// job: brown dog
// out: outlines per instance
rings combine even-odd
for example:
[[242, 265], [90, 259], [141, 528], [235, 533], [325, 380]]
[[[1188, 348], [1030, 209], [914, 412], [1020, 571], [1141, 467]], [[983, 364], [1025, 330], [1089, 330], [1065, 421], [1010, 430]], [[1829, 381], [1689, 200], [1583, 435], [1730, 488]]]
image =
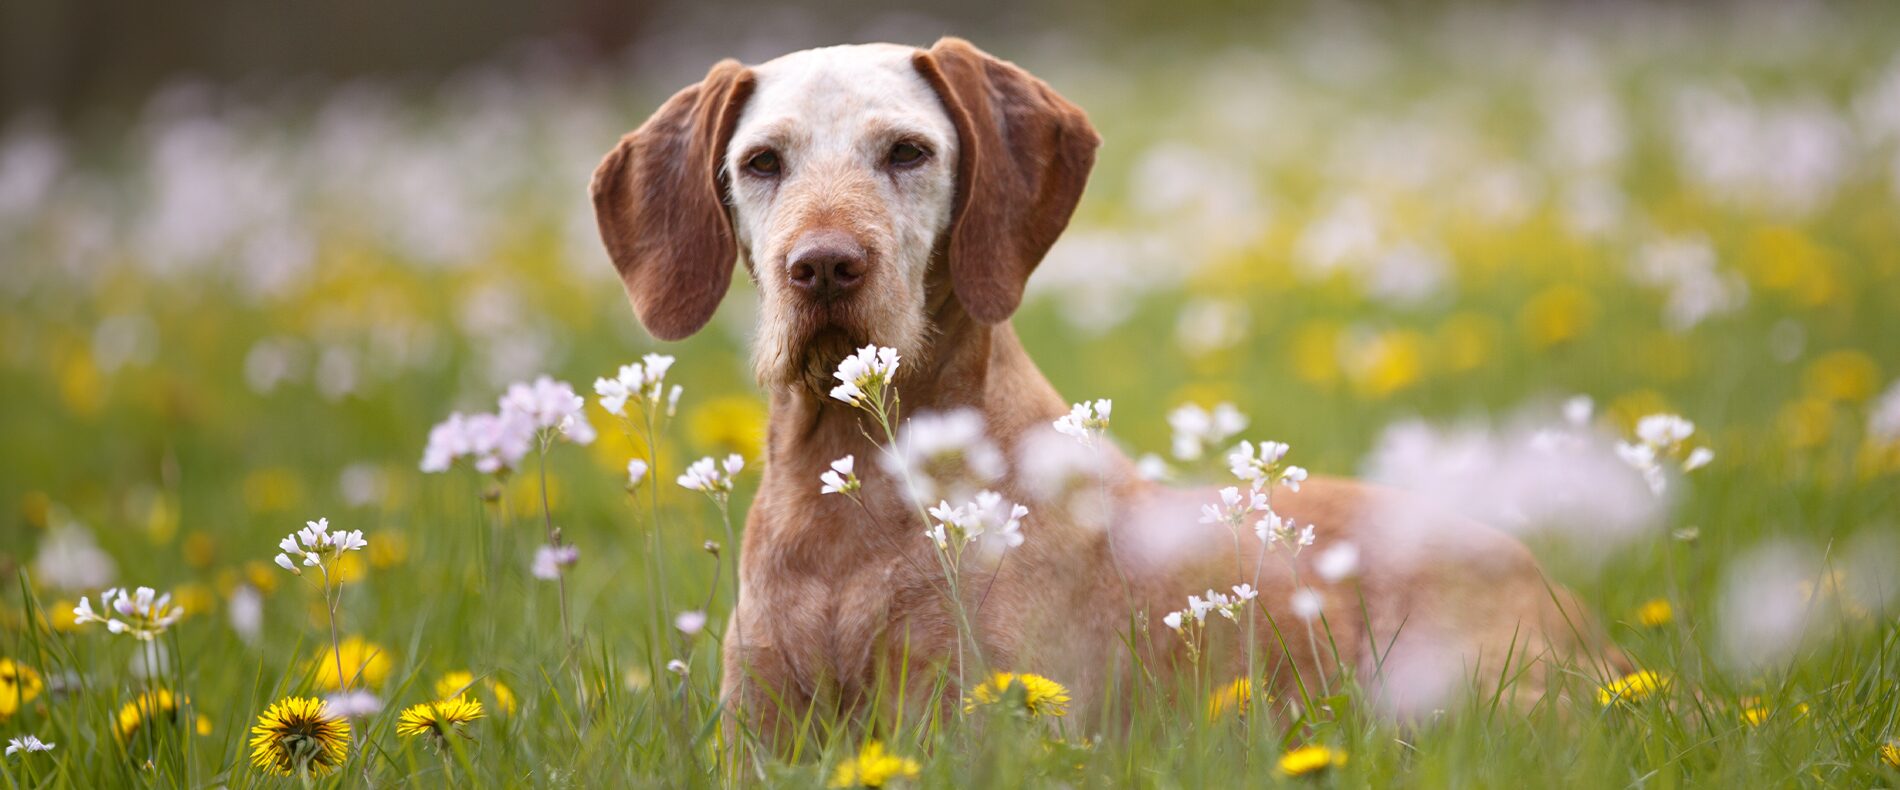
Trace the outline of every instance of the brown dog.
[[[1049, 430], [1068, 408], [1027, 355], [1009, 323], [1029, 275], [1066, 225], [1084, 189], [1099, 140], [1083, 112], [1023, 70], [950, 37], [925, 50], [881, 44], [801, 51], [753, 68], [727, 60], [672, 98], [605, 158], [592, 182], [599, 227], [641, 321], [659, 339], [687, 337], [708, 322], [742, 258], [761, 295], [756, 372], [770, 394], [770, 433], [763, 481], [748, 517], [740, 570], [740, 597], [726, 636], [724, 688], [748, 725], [770, 739], [807, 711], [850, 713], [902, 672], [914, 702], [947, 665], [954, 679], [979, 649], [984, 666], [1040, 674], [1068, 685], [1086, 716], [1111, 684], [1132, 682], [1134, 650], [1151, 673], [1187, 668], [1186, 641], [1160, 622], [1191, 595], [1248, 582], [1260, 591], [1252, 629], [1210, 619], [1201, 669], [1224, 681], [1248, 672], [1238, 636], [1255, 635], [1257, 665], [1281, 699], [1295, 699], [1299, 683], [1335, 683], [1344, 668], [1401, 714], [1439, 706], [1447, 693], [1511, 678], [1510, 696], [1528, 701], [1542, 695], [1554, 658], [1577, 655], [1588, 627], [1515, 539], [1455, 516], [1426, 512], [1396, 495], [1344, 480], [1317, 479], [1273, 494], [1277, 513], [1316, 528], [1317, 544], [1298, 551], [1199, 517], [1213, 490], [1172, 490], [1143, 482], [1113, 446], [1090, 446], [1073, 459], [1089, 483], [1040, 485], [1031, 470], [1080, 445]], [[978, 482], [1029, 508], [1021, 546], [963, 569], [962, 597], [980, 647], [964, 650], [920, 507], [869, 438], [865, 413], [829, 396], [832, 370], [857, 345], [893, 346], [904, 358], [896, 380], [905, 415], [973, 409], [1009, 470]], [[833, 459], [858, 457], [863, 501], [820, 493], [818, 476]], [[1357, 547], [1354, 572], [1316, 573], [1313, 557], [1341, 542]]]

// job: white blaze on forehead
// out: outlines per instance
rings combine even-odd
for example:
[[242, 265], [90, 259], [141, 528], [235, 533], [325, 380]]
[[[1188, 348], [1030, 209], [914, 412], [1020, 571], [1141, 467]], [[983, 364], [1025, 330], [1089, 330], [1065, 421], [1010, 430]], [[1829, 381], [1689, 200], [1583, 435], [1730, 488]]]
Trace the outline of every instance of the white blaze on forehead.
[[792, 53], [753, 68], [757, 86], [742, 112], [727, 154], [727, 168], [737, 168], [749, 151], [759, 146], [777, 147], [794, 178], [801, 160], [809, 162], [881, 156], [891, 140], [873, 133], [884, 128], [921, 138], [941, 159], [955, 161], [957, 136], [937, 94], [911, 64], [915, 48], [888, 44], [830, 46]]

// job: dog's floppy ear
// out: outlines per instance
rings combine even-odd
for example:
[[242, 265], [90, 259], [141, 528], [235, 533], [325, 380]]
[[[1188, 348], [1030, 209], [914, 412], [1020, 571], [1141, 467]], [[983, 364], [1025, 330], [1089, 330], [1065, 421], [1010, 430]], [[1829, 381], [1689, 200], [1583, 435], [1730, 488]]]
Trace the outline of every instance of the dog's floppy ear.
[[938, 93], [959, 135], [961, 153], [957, 167], [957, 188], [947, 254], [954, 291], [968, 312], [979, 321], [992, 324], [1007, 319], [1019, 305], [1027, 278], [1068, 223], [1084, 189], [1100, 139], [1083, 112], [1044, 83], [1013, 64], [991, 56], [958, 37], [946, 37], [912, 57], [915, 68]]
[[679, 91], [605, 157], [594, 173], [591, 192], [600, 233], [639, 319], [654, 337], [673, 341], [693, 334], [708, 322], [729, 287], [738, 252], [721, 178], [722, 158], [744, 104], [756, 84], [751, 71], [732, 59], [717, 63], [702, 82]]

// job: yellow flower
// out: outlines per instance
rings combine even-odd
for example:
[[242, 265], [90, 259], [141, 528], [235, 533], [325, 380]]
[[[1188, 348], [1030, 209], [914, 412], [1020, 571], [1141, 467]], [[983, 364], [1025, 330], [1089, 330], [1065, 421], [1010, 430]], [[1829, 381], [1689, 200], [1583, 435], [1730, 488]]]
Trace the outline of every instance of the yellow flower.
[[303, 485], [299, 477], [289, 469], [274, 467], [254, 470], [242, 481], [242, 495], [250, 510], [256, 513], [284, 512], [294, 508], [303, 501], [304, 495]]
[[1608, 706], [1619, 701], [1630, 702], [1641, 701], [1669, 688], [1670, 682], [1669, 678], [1649, 670], [1641, 670], [1627, 675], [1599, 688], [1598, 698], [1601, 705]]
[[1502, 334], [1495, 319], [1476, 313], [1461, 313], [1448, 319], [1435, 330], [1433, 344], [1436, 348], [1438, 363], [1442, 368], [1454, 372], [1465, 372], [1479, 368], [1487, 362], [1496, 344], [1496, 338]]
[[715, 453], [737, 453], [748, 458], [757, 458], [762, 454], [766, 414], [763, 404], [754, 396], [729, 395], [712, 399], [690, 413], [687, 419], [687, 434], [693, 446]]
[[0, 721], [8, 718], [18, 712], [24, 705], [38, 697], [44, 689], [43, 679], [38, 672], [29, 666], [16, 662], [12, 659], [0, 658]]
[[1862, 402], [1874, 395], [1881, 385], [1879, 366], [1872, 357], [1858, 350], [1846, 349], [1831, 352], [1823, 355], [1807, 366], [1804, 375], [1804, 387], [1811, 395], [1825, 400], [1851, 402]]
[[988, 681], [979, 685], [965, 701], [965, 712], [972, 712], [977, 705], [990, 705], [1010, 698], [1010, 691], [1014, 688], [1021, 688], [1023, 710], [1033, 717], [1048, 716], [1059, 717], [1067, 715], [1067, 706], [1071, 699], [1068, 690], [1057, 682], [1035, 674], [1023, 673], [996, 672]]
[[1881, 744], [1878, 750], [1880, 759], [1890, 767], [1900, 770], [1900, 739]]
[[882, 787], [894, 779], [916, 780], [921, 774], [921, 766], [916, 760], [888, 753], [881, 742], [873, 740], [865, 742], [857, 756], [839, 764], [829, 784], [830, 788]]
[[55, 631], [69, 633], [77, 631], [79, 627], [73, 610], [77, 604], [75, 600], [68, 598], [55, 600], [44, 612], [48, 622]]
[[202, 583], [193, 582], [181, 585], [174, 590], [174, 602], [182, 608], [187, 616], [207, 614], [215, 608], [216, 598], [210, 587]]
[[480, 702], [464, 697], [415, 704], [401, 712], [396, 732], [400, 737], [411, 737], [425, 734], [440, 739], [452, 732], [466, 735], [459, 727], [484, 717], [484, 710]]
[[1283, 754], [1278, 762], [1278, 769], [1282, 775], [1290, 777], [1308, 775], [1330, 768], [1346, 765], [1348, 757], [1345, 752], [1320, 745], [1307, 745], [1289, 751]]
[[1643, 627], [1654, 628], [1663, 626], [1673, 622], [1673, 605], [1665, 598], [1656, 598], [1645, 602], [1638, 607], [1635, 613], [1635, 618]]
[[315, 698], [290, 697], [273, 704], [258, 719], [252, 730], [252, 765], [279, 776], [288, 776], [307, 771], [312, 777], [323, 777], [335, 771], [347, 759], [351, 733], [350, 725], [343, 717], [333, 714], [324, 702]]
[[[180, 698], [168, 690], [161, 689], [156, 691], [141, 693], [130, 702], [122, 706], [118, 714], [114, 730], [122, 742], [132, 743], [139, 733], [148, 723], [169, 724], [178, 724], [180, 703], [190, 705], [190, 698]], [[201, 736], [211, 734], [211, 724], [209, 718], [199, 714], [194, 721], [194, 731]]]
[[[462, 696], [469, 691], [476, 681], [472, 673], [464, 670], [459, 670], [444, 674], [436, 683], [434, 689], [436, 696], [440, 699], [450, 699]], [[482, 685], [486, 688], [496, 705], [504, 715], [511, 715], [517, 710], [517, 700], [511, 689], [493, 676], [487, 676], [482, 679]]]
[[1594, 321], [1597, 310], [1596, 302], [1589, 293], [1574, 285], [1563, 284], [1551, 287], [1533, 296], [1520, 311], [1519, 318], [1520, 327], [1535, 348], [1545, 348], [1572, 340], [1584, 333]]
[[[1758, 697], [1748, 697], [1741, 700], [1743, 707], [1740, 718], [1744, 723], [1750, 726], [1759, 726], [1771, 716], [1781, 712], [1763, 705]], [[1798, 703], [1789, 709], [1796, 719], [1806, 716], [1809, 711], [1809, 706], [1805, 703]]]
[[370, 566], [377, 569], [387, 569], [401, 565], [407, 561], [409, 552], [409, 540], [406, 533], [399, 531], [381, 531], [371, 537], [367, 551]]
[[201, 530], [191, 530], [186, 533], [181, 548], [184, 559], [190, 567], [198, 569], [208, 568], [216, 559], [218, 546], [217, 540], [208, 533]]
[[1354, 344], [1350, 352], [1349, 372], [1355, 389], [1363, 396], [1376, 399], [1384, 398], [1417, 384], [1422, 378], [1424, 341], [1418, 333], [1410, 330], [1395, 330], [1379, 333]]
[[1247, 676], [1235, 679], [1224, 687], [1210, 694], [1207, 705], [1207, 718], [1210, 722], [1218, 720], [1224, 714], [1231, 711], [1238, 717], [1245, 717], [1251, 704], [1255, 684]]
[[391, 657], [381, 647], [358, 636], [347, 637], [335, 650], [326, 645], [311, 660], [318, 687], [340, 690], [338, 668], [339, 652], [343, 671], [348, 677], [351, 687], [379, 687], [387, 677], [391, 668]]

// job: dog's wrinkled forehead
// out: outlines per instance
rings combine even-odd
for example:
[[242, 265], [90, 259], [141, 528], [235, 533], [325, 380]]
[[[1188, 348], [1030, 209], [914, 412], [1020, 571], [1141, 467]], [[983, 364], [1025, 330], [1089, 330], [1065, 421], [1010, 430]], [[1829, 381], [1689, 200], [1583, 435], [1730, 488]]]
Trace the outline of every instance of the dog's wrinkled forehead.
[[[786, 155], [824, 158], [855, 154], [880, 157], [891, 140], [906, 137], [917, 138], [945, 157], [955, 155], [956, 132], [941, 100], [912, 64], [915, 48], [889, 44], [831, 46], [792, 53], [753, 68], [758, 83], [737, 124], [725, 161], [729, 169], [760, 148], [772, 148]], [[795, 160], [786, 163], [795, 171], [799, 163]]]

